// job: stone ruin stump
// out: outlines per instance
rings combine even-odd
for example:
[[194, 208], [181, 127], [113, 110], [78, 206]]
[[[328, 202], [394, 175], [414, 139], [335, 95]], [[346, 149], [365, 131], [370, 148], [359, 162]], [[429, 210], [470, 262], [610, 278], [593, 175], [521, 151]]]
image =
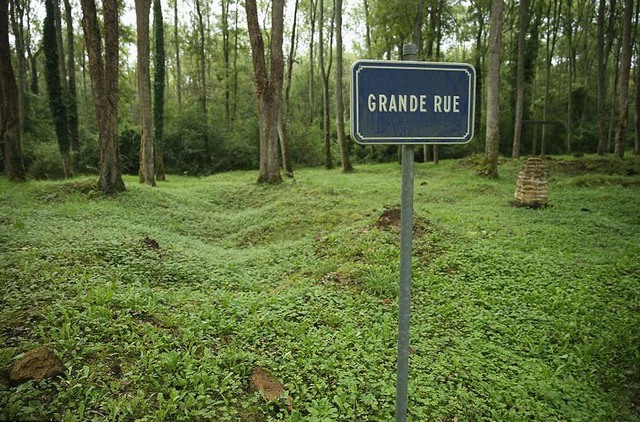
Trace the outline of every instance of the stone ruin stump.
[[529, 157], [526, 161], [522, 169], [518, 174], [515, 195], [514, 205], [520, 207], [540, 208], [546, 206], [548, 202], [548, 178], [549, 174], [541, 158], [537, 157]]

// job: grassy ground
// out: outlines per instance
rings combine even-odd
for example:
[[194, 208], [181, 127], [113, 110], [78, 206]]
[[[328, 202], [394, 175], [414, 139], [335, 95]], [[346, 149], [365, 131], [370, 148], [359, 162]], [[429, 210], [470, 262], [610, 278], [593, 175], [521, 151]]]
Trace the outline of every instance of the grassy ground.
[[[17, 186], [0, 179], [0, 368], [7, 368], [33, 346], [49, 345], [63, 361], [67, 373], [60, 379], [10, 386], [6, 380], [0, 383], [0, 419], [129, 420], [195, 420], [390, 421], [394, 414], [398, 259], [398, 230], [392, 210], [400, 201], [400, 170], [398, 164], [360, 165], [353, 175], [319, 169], [297, 170], [296, 179], [275, 187], [257, 186], [255, 172], [235, 172], [203, 178], [173, 177], [152, 190], [127, 177], [128, 192], [108, 199], [93, 192], [89, 178], [66, 182], [32, 182]], [[409, 403], [410, 421], [553, 420], [582, 421], [640, 421], [640, 164], [639, 160], [551, 160], [550, 208], [535, 210], [510, 207], [520, 162], [502, 163], [500, 181], [478, 178], [469, 163], [445, 161], [438, 166], [416, 163], [414, 259]], [[265, 367], [282, 382], [289, 396], [270, 403], [248, 388], [252, 368]]]

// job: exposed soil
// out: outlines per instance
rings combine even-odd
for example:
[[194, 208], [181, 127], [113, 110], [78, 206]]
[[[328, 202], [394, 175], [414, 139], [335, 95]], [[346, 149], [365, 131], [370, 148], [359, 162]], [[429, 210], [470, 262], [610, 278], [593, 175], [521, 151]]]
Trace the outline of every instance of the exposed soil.
[[[381, 214], [374, 224], [377, 229], [391, 231], [400, 233], [401, 226], [400, 228], [401, 220], [401, 207], [396, 205], [392, 207], [385, 207]], [[413, 220], [413, 234], [416, 236], [420, 236], [428, 232], [430, 224], [428, 220], [414, 213]]]
[[381, 230], [395, 229], [399, 229], [400, 225], [401, 217], [401, 209], [398, 205], [390, 208], [385, 208], [378, 219], [375, 223], [375, 227]]
[[142, 241], [143, 245], [149, 249], [154, 250], [159, 250], [160, 248], [159, 243], [155, 240], [151, 238], [147, 237], [145, 237]]
[[257, 391], [268, 401], [274, 401], [281, 397], [285, 393], [285, 389], [278, 379], [271, 374], [268, 370], [260, 367], [257, 367], [252, 369], [249, 382], [250, 387], [250, 391]]

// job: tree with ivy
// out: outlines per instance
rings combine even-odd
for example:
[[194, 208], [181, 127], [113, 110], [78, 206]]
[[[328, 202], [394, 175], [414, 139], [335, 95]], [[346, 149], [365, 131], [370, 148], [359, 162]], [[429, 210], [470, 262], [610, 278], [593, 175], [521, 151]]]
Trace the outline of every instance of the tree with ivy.
[[165, 73], [166, 69], [165, 60], [164, 35], [164, 29], [161, 0], [153, 0], [154, 26], [154, 45], [155, 47], [154, 58], [153, 121], [154, 125], [155, 155], [155, 167], [156, 179], [162, 181], [166, 180], [164, 167], [163, 146], [164, 120], [164, 109], [165, 101], [164, 97], [165, 85]]
[[15, 75], [12, 64], [8, 28], [8, 0], [0, 0], [0, 144], [3, 153], [4, 163], [4, 171], [10, 181], [26, 181], [26, 176], [21, 147], [21, 134], [19, 118], [18, 89]]
[[45, 74], [49, 104], [55, 128], [58, 145], [62, 159], [63, 172], [65, 177], [73, 177], [71, 155], [71, 142], [69, 134], [69, 129], [66, 99], [63, 93], [60, 74], [58, 45], [56, 39], [55, 8], [53, 0], [45, 0], [46, 14], [43, 25], [43, 49], [45, 56]]

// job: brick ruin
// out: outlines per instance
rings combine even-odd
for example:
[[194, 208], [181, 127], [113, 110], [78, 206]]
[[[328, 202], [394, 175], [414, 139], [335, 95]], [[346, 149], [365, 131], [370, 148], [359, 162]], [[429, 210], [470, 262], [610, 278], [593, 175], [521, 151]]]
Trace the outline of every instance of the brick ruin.
[[548, 201], [548, 178], [549, 174], [542, 159], [538, 157], [529, 157], [526, 161], [522, 169], [518, 174], [515, 195], [514, 205], [521, 207], [539, 208], [547, 205]]

